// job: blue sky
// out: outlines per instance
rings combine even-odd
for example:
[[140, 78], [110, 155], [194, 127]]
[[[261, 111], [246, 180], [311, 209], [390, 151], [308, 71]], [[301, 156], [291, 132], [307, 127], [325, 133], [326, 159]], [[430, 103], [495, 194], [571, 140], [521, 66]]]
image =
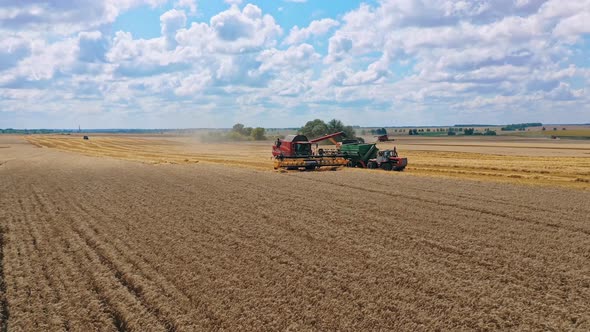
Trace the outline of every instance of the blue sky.
[[459, 123], [513, 123], [517, 122], [590, 123], [590, 0], [390, 0], [358, 1], [282, 0], [268, 1], [130, 0], [36, 0], [26, 1], [6, 0], [0, 10], [0, 128], [156, 128], [229, 127], [238, 121], [250, 126], [297, 127], [312, 119], [342, 119], [345, 123], [365, 126], [444, 125]]

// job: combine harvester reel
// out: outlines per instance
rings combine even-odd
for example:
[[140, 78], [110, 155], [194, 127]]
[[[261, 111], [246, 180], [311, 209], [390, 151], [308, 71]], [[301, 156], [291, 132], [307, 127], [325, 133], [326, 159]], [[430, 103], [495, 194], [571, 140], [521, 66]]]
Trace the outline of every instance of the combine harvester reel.
[[345, 134], [341, 132], [323, 136], [309, 141], [305, 135], [289, 135], [282, 139], [278, 139], [273, 146], [272, 152], [274, 159], [274, 169], [281, 169], [294, 170], [298, 169], [313, 170], [323, 167], [340, 167], [348, 165], [348, 160], [341, 154], [337, 151], [327, 151], [323, 149], [319, 149], [317, 154], [312, 151], [312, 144], [325, 140], [330, 140], [335, 142], [334, 138]]

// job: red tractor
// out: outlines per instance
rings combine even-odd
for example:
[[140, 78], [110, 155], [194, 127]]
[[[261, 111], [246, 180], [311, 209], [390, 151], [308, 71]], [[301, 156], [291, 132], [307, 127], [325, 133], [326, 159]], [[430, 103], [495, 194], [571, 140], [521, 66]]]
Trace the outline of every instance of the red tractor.
[[407, 165], [407, 158], [403, 158], [398, 156], [396, 149], [395, 148], [392, 150], [387, 150], [379, 151], [376, 158], [370, 159], [367, 163], [367, 168], [371, 169], [375, 169], [379, 168], [390, 171], [392, 170], [399, 171], [403, 171]]

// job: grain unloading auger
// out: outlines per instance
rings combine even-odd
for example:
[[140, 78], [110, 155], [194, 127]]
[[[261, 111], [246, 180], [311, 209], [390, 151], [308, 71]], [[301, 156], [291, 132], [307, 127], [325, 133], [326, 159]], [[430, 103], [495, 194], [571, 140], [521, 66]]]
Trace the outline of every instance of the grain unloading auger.
[[329, 140], [336, 144], [334, 137], [343, 136], [345, 132], [338, 132], [310, 140], [304, 135], [289, 135], [282, 139], [278, 139], [273, 146], [272, 152], [274, 159], [274, 169], [282, 168], [287, 169], [304, 169], [311, 170], [323, 167], [335, 167], [346, 166], [348, 161], [339, 151], [325, 151], [320, 149], [317, 154], [313, 154], [312, 144], [325, 140]]

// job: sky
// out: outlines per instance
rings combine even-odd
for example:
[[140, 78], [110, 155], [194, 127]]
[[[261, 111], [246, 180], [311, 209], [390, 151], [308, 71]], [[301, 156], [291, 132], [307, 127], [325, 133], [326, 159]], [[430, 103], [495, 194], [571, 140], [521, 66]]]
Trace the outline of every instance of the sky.
[[559, 123], [590, 123], [590, 0], [388, 0], [360, 1], [294, 0], [226, 1], [180, 0], [0, 0], [0, 128], [209, 128], [230, 127], [239, 121], [247, 126], [300, 127], [308, 120], [337, 118], [347, 124], [364, 126], [445, 125], [472, 123], [497, 124], [528, 122]]

